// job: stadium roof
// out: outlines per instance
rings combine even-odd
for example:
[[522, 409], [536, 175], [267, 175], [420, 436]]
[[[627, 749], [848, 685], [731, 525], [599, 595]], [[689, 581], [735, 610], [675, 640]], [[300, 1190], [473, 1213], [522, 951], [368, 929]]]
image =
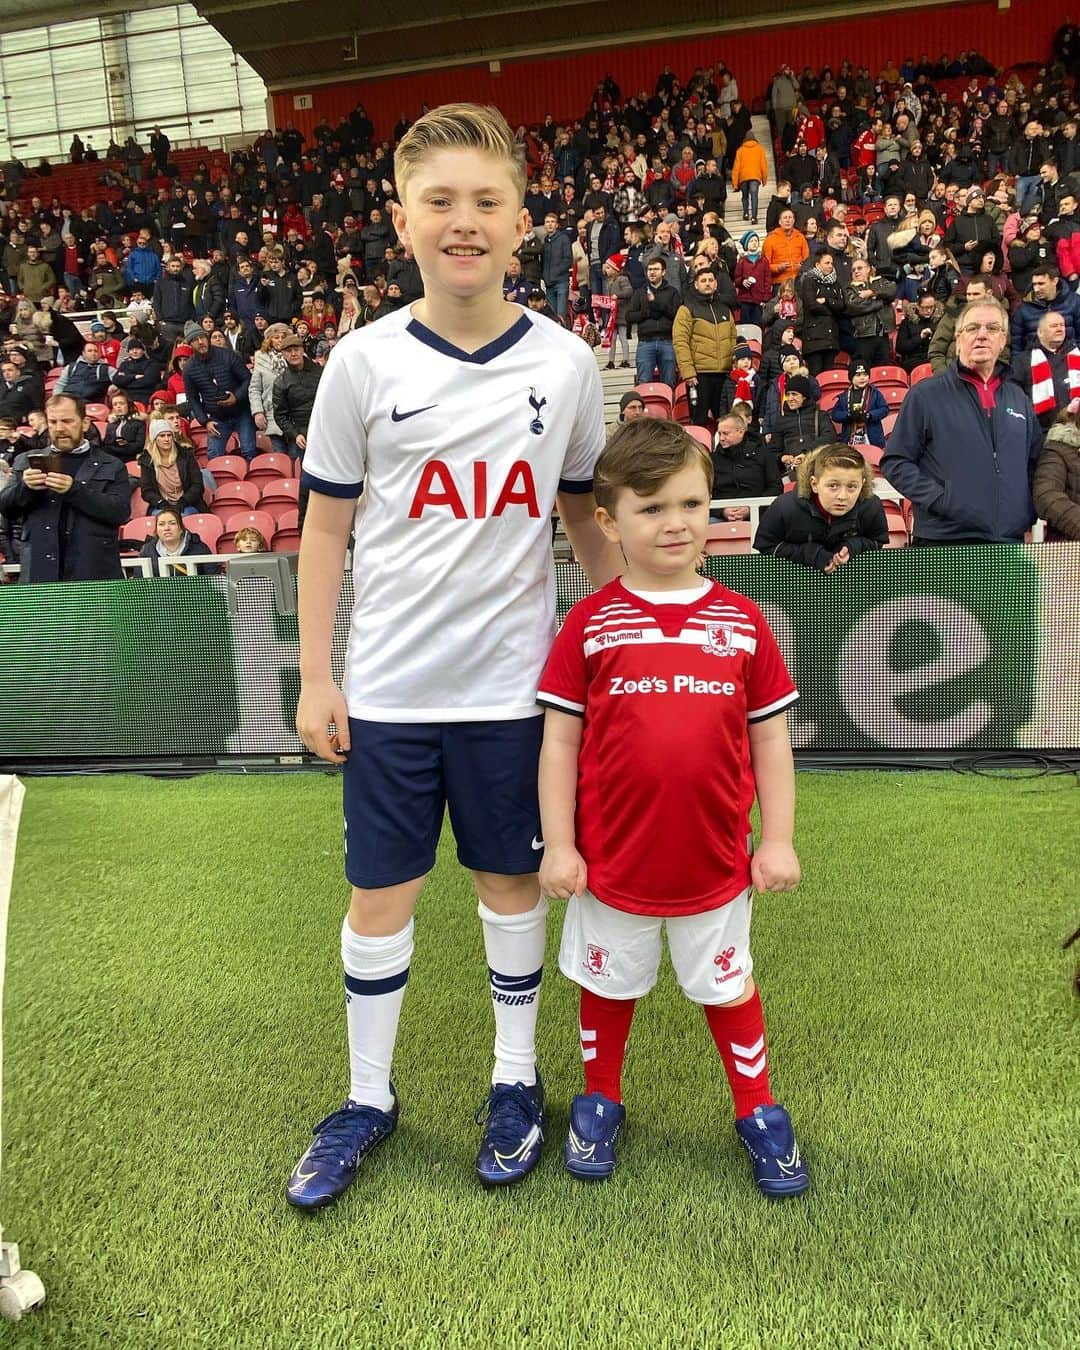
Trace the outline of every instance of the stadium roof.
[[[792, 20], [792, 0], [680, 0], [658, 8], [656, 0], [498, 0], [463, 5], [459, 0], [338, 0], [336, 4], [318, 5], [308, 0], [192, 0], [196, 7], [272, 89], [294, 85], [300, 76], [309, 85], [551, 52], [682, 37]], [[880, 3], [831, 3], [827, 0], [802, 0], [797, 12], [801, 19], [851, 16], [860, 12], [880, 13]]]

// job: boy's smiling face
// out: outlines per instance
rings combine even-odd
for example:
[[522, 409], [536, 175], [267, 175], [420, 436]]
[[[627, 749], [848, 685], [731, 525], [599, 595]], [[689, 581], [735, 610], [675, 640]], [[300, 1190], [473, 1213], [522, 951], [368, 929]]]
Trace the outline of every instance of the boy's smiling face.
[[472, 148], [450, 148], [434, 151], [411, 170], [404, 190], [402, 204], [392, 204], [395, 230], [418, 263], [428, 293], [435, 291], [463, 300], [489, 292], [501, 294], [502, 279], [514, 250], [519, 246], [530, 221], [523, 207], [511, 169], [496, 157]]
[[663, 589], [689, 588], [695, 584], [697, 560], [704, 547], [709, 523], [709, 491], [704, 471], [696, 461], [689, 460], [682, 468], [663, 482], [654, 492], [643, 496], [626, 487], [620, 489], [612, 515], [602, 508], [597, 509], [597, 521], [606, 537], [620, 545], [628, 565], [626, 579], [632, 584]]

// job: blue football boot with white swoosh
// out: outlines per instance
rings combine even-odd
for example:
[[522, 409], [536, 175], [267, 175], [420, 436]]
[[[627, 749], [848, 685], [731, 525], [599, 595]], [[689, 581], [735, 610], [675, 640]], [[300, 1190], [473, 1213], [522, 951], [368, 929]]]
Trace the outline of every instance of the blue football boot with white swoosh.
[[393, 1107], [387, 1111], [349, 1101], [314, 1127], [314, 1141], [293, 1169], [286, 1186], [286, 1199], [295, 1207], [309, 1211], [323, 1208], [334, 1202], [354, 1180], [360, 1161], [394, 1131], [398, 1120], [399, 1106], [395, 1092]]
[[602, 1180], [611, 1176], [616, 1166], [615, 1143], [626, 1118], [626, 1108], [598, 1092], [576, 1096], [571, 1104], [570, 1127], [564, 1150], [564, 1165], [571, 1174], [582, 1179]]
[[477, 1157], [476, 1168], [479, 1179], [486, 1186], [507, 1185], [521, 1180], [536, 1166], [541, 1154], [545, 1120], [543, 1087], [538, 1073], [535, 1085], [526, 1085], [522, 1083], [493, 1085], [487, 1101], [476, 1113], [477, 1123], [485, 1123], [484, 1137]]
[[801, 1194], [809, 1188], [810, 1178], [797, 1143], [790, 1118], [784, 1107], [778, 1104], [757, 1107], [752, 1113], [735, 1120], [736, 1131], [751, 1160], [755, 1183], [765, 1196], [782, 1197]]

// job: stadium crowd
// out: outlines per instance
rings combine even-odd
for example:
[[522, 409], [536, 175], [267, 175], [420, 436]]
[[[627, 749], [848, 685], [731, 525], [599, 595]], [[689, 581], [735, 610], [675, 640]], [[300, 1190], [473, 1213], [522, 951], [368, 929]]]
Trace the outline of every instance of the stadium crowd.
[[[528, 163], [528, 229], [504, 279], [506, 301], [531, 306], [609, 350], [608, 367], [629, 367], [634, 333], [636, 384], [670, 388], [669, 412], [708, 434], [719, 476], [734, 496], [775, 492], [821, 441], [842, 440], [881, 461], [909, 383], [957, 370], [958, 321], [977, 299], [995, 307], [1004, 341], [991, 371], [994, 388], [1019, 388], [1049, 440], [1034, 472], [1034, 504], [1053, 538], [1080, 538], [1080, 417], [1080, 152], [1075, 28], [1056, 34], [1052, 62], [1037, 71], [998, 71], [975, 51], [891, 62], [875, 75], [846, 61], [818, 72], [781, 67], [754, 103], [769, 116], [777, 182], [734, 74], [721, 64], [681, 80], [666, 66], [651, 89], [624, 93], [610, 75], [597, 84], [580, 118], [518, 127]], [[312, 406], [325, 360], [342, 336], [421, 297], [420, 271], [393, 231], [393, 147], [409, 127], [406, 117], [382, 140], [361, 103], [339, 125], [319, 124], [308, 141], [291, 123], [231, 155], [177, 153], [159, 127], [144, 148], [131, 138], [94, 162], [76, 136], [70, 160], [95, 176], [94, 200], [76, 206], [50, 190], [51, 165], [4, 164], [0, 184], [3, 351], [0, 372], [0, 550], [9, 562], [31, 553], [26, 579], [120, 574], [118, 561], [79, 563], [76, 536], [99, 537], [138, 519], [172, 508], [198, 518], [194, 538], [220, 549], [235, 542], [229, 507], [247, 507], [264, 546], [294, 547], [304, 512], [297, 481]], [[27, 454], [58, 453], [78, 427], [114, 498], [104, 514], [88, 461], [29, 470]], [[44, 518], [69, 541], [66, 557], [27, 545]], [[738, 192], [743, 226], [733, 236], [724, 224], [728, 193]], [[178, 549], [167, 522], [146, 545], [161, 554]], [[281, 484], [274, 511], [260, 511], [267, 483]], [[956, 538], [997, 538], [969, 520]], [[623, 416], [646, 410], [647, 398], [628, 398]]]

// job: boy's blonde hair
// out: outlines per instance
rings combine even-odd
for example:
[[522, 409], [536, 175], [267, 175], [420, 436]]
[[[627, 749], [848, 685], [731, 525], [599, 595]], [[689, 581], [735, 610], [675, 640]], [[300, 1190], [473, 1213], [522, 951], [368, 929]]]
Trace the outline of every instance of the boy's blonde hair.
[[820, 478], [827, 468], [837, 468], [859, 471], [862, 475], [863, 481], [858, 500], [863, 501], [873, 496], [874, 471], [859, 450], [849, 445], [838, 443], [830, 443], [818, 447], [805, 456], [797, 470], [798, 494], [803, 497], [812, 497], [811, 478]]
[[403, 202], [409, 178], [416, 167], [432, 152], [443, 149], [475, 149], [502, 161], [510, 172], [518, 192], [519, 202], [524, 200], [526, 181], [526, 159], [524, 143], [518, 141], [502, 113], [496, 107], [465, 103], [454, 103], [440, 106], [430, 111], [413, 124], [399, 143], [394, 156], [394, 174], [399, 197]]
[[613, 515], [619, 491], [627, 487], [640, 496], [647, 496], [657, 491], [664, 482], [689, 464], [698, 465], [705, 475], [708, 493], [711, 497], [713, 481], [713, 464], [708, 451], [677, 422], [643, 417], [619, 424], [612, 432], [594, 470], [594, 495], [597, 505]]

